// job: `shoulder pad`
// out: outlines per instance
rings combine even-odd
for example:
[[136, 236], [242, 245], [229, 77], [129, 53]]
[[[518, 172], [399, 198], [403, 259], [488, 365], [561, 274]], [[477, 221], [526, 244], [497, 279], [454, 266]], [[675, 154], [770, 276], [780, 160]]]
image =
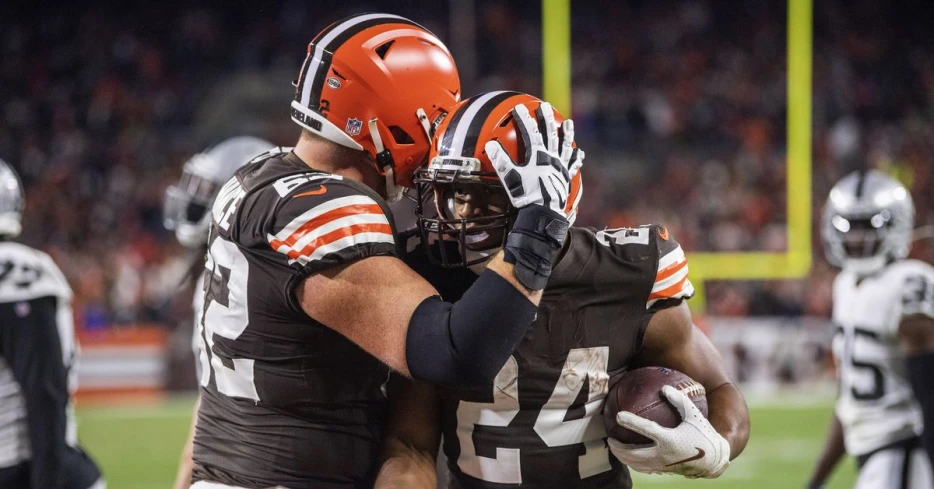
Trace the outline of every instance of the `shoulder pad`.
[[695, 289], [688, 278], [688, 269], [686, 257], [680, 245], [663, 225], [651, 224], [632, 228], [621, 228], [598, 231], [595, 236], [598, 243], [611, 248], [616, 256], [623, 260], [636, 263], [641, 267], [649, 267], [648, 273], [653, 277], [651, 290], [647, 299], [646, 308], [663, 307], [667, 301], [678, 301], [692, 297]]
[[16, 243], [1, 243], [0, 248], [0, 302], [8, 302], [32, 299], [42, 297], [53, 296], [69, 301], [72, 296], [72, 291], [60, 269], [47, 254], [24, 245]]
[[904, 260], [899, 263], [901, 269], [899, 274], [901, 302], [901, 316], [922, 315], [934, 318], [934, 267], [924, 262], [916, 260]]
[[647, 303], [647, 308], [660, 305], [666, 301], [673, 300], [677, 301], [694, 297], [694, 288], [688, 277], [688, 265], [686, 257], [679, 243], [671, 236], [666, 226], [654, 223], [650, 228], [655, 241], [658, 260], [655, 281]]
[[361, 184], [332, 175], [308, 174], [298, 174], [281, 178], [265, 189], [266, 197], [277, 200], [273, 206], [276, 210], [265, 238], [273, 250], [288, 256], [291, 263], [297, 263], [303, 266], [329, 255], [341, 256], [346, 261], [372, 254], [364, 251], [378, 245], [388, 246], [395, 250], [395, 232], [389, 211], [383, 199]]

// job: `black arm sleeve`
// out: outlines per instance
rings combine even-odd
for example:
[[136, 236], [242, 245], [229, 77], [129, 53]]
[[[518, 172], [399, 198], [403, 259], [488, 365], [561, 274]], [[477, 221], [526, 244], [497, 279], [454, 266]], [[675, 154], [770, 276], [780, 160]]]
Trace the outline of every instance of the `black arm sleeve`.
[[32, 455], [31, 464], [31, 488], [61, 488], [62, 461], [65, 453], [66, 407], [68, 401], [67, 374], [63, 359], [63, 352], [56, 321], [57, 299], [52, 296], [26, 301], [0, 304], [0, 352], [10, 367], [24, 397]]
[[934, 352], [927, 352], [907, 357], [908, 376], [916, 398], [920, 405], [923, 413], [924, 429], [921, 437], [923, 445], [934, 467]]
[[497, 373], [517, 346], [536, 317], [537, 307], [507, 281], [494, 272], [488, 270], [483, 272], [458, 302], [451, 304], [434, 297], [426, 298], [414, 312], [409, 324], [406, 346], [406, 358], [412, 377], [441, 385], [482, 386], [492, 383]]

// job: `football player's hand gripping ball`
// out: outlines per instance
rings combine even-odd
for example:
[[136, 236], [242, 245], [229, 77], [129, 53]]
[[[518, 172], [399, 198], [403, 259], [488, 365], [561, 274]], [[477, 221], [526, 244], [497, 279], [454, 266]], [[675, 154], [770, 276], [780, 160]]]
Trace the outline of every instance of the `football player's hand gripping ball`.
[[[498, 141], [488, 141], [484, 147], [497, 173], [507, 190], [513, 206], [520, 209], [533, 204], [541, 205], [567, 218], [566, 206], [571, 180], [583, 164], [584, 152], [574, 147], [574, 126], [571, 120], [565, 120], [560, 128], [563, 138], [559, 136], [559, 128], [555, 119], [553, 106], [544, 101], [536, 111], [536, 117], [532, 116], [524, 105], [519, 105], [512, 110], [525, 149], [524, 162], [516, 164]], [[545, 134], [541, 133], [540, 127], [544, 128]]]
[[668, 473], [679, 474], [689, 478], [718, 478], [730, 464], [730, 445], [712, 426], [690, 399], [682, 392], [669, 385], [662, 388], [663, 394], [679, 412], [683, 420], [676, 428], [665, 428], [652, 421], [623, 410], [617, 414], [617, 423], [652, 440], [652, 445], [627, 445], [611, 438], [607, 441], [612, 452], [620, 461], [636, 471], [646, 473]]

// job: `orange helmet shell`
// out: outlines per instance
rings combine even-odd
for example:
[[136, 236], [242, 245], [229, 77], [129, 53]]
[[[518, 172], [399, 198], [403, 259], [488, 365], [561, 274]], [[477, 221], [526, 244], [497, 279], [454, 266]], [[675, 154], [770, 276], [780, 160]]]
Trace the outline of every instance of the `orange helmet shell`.
[[311, 42], [296, 84], [295, 98], [292, 104], [292, 119], [307, 130], [343, 146], [365, 151], [374, 159], [382, 175], [390, 166], [394, 171], [396, 184], [411, 188], [414, 171], [425, 161], [430, 145], [430, 132], [459, 101], [461, 92], [459, 77], [451, 54], [442, 42], [428, 30], [405, 18], [387, 14], [361, 14], [336, 22], [324, 30]]
[[[543, 101], [525, 93], [506, 91], [497, 91], [478, 94], [459, 103], [439, 127], [429, 155], [429, 164], [426, 173], [458, 171], [460, 178], [499, 184], [499, 180], [484, 147], [487, 141], [498, 141], [513, 160], [519, 164], [525, 160], [525, 150], [511, 111], [521, 103], [534, 115]], [[566, 210], [569, 214], [569, 220], [573, 223], [582, 192], [581, 175], [579, 171], [572, 180]], [[555, 121], [560, 125], [565, 119], [555, 110]]]

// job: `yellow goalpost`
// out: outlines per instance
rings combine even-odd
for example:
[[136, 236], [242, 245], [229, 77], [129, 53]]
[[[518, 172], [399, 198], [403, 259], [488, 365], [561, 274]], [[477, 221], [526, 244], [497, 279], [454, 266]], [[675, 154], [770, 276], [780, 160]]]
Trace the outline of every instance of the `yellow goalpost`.
[[[787, 29], [787, 181], [787, 215], [786, 232], [788, 243], [786, 252], [703, 252], [687, 253], [691, 277], [696, 290], [695, 299], [689, 302], [696, 312], [703, 312], [706, 307], [705, 282], [713, 280], [765, 280], [801, 278], [807, 275], [812, 264], [811, 237], [811, 167], [812, 19], [812, 0], [788, 0]], [[561, 113], [571, 115], [571, 87], [570, 0], [542, 0], [543, 82], [544, 98], [552, 103]]]

